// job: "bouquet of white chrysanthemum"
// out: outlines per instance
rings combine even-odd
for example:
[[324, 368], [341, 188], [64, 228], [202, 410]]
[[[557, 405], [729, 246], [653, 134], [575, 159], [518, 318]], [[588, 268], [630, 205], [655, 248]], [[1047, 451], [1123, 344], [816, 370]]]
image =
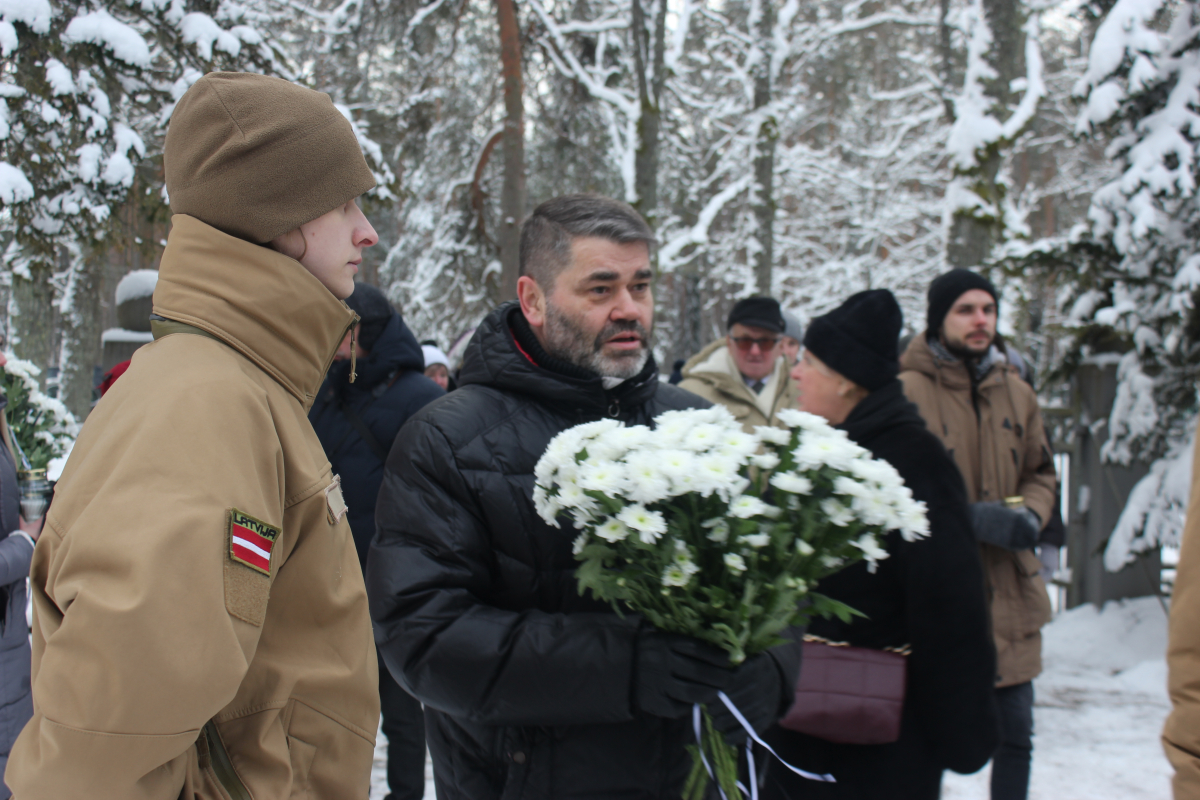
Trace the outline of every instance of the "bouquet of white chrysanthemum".
[[[879, 537], [894, 529], [910, 540], [929, 532], [923, 503], [915, 502], [896, 471], [815, 415], [793, 410], [779, 413], [786, 429], [760, 427], [750, 436], [723, 406], [708, 409], [666, 412], [657, 417], [653, 428], [603, 420], [568, 428], [553, 439], [535, 469], [534, 502], [539, 515], [551, 525], [571, 522], [579, 532], [574, 544], [579, 587], [623, 610], [639, 613], [660, 630], [693, 636], [726, 650], [735, 664], [782, 641], [780, 632], [817, 614], [850, 618], [854, 610], [812, 590], [822, 577], [864, 558], [872, 569], [886, 554]], [[705, 753], [717, 766], [716, 781], [731, 797], [736, 790], [736, 756], [712, 726], [707, 716], [685, 797], [700, 797], [706, 782]]]
[[62, 402], [43, 393], [37, 379], [41, 370], [32, 363], [9, 356], [3, 368], [3, 383], [7, 401], [5, 413], [13, 444], [20, 451], [16, 454], [18, 470], [44, 470], [51, 466], [51, 462], [65, 455], [73, 444], [80, 427], [74, 417]]

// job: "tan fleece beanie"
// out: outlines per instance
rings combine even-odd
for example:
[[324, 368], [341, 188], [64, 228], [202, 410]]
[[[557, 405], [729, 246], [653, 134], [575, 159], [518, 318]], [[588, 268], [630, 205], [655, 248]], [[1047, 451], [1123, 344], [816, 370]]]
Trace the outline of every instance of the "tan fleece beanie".
[[165, 178], [172, 212], [190, 215], [229, 234], [258, 243], [267, 242], [350, 201], [376, 185], [348, 120], [335, 108], [329, 96], [277, 78], [248, 73], [213, 72], [200, 79], [183, 95], [171, 116], [164, 149]]

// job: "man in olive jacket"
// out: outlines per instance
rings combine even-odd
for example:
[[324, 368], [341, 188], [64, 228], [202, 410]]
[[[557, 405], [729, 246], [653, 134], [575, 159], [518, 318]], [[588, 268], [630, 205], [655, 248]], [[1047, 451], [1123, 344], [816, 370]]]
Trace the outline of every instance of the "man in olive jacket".
[[[89, 416], [62, 475], [32, 562], [34, 715], [14, 745], [5, 777], [17, 800], [215, 800], [298, 797], [338, 800], [367, 797], [378, 717], [377, 672], [366, 594], [339, 486], [306, 415], [338, 345], [358, 318], [340, 301], [353, 290], [353, 260], [378, 239], [353, 200], [375, 184], [351, 127], [325, 95], [261, 74], [212, 73], [191, 86], [174, 112], [165, 143], [166, 180], [174, 213], [153, 301], [155, 342], [138, 350], [129, 369]], [[263, 245], [313, 220], [334, 220], [332, 228], [303, 230], [310, 245], [301, 261]], [[329, 171], [311, 175], [312, 163]]]
[[960, 268], [940, 276], [930, 287], [927, 330], [914, 338], [901, 359], [901, 377], [907, 397], [917, 406], [929, 429], [941, 439], [963, 476], [990, 590], [993, 631], [997, 652], [997, 700], [1001, 718], [1002, 742], [993, 762], [992, 800], [1020, 800], [1026, 797], [1032, 749], [1033, 678], [1041, 672], [1041, 628], [1050, 618], [1049, 598], [1039, 573], [1041, 564], [1033, 550], [1041, 529], [1050, 518], [1056, 495], [1056, 480], [1051, 453], [1034, 392], [1019, 376], [996, 344], [997, 292], [988, 279]]
[[[487, 317], [468, 346], [457, 390], [429, 404], [402, 428], [389, 457], [377, 506], [377, 533], [368, 558], [367, 579], [378, 647], [389, 670], [426, 708], [427, 734], [439, 800], [626, 798], [630, 800], [678, 800], [690, 764], [691, 708], [725, 690], [756, 727], [763, 730], [790, 706], [800, 647], [787, 644], [731, 668], [726, 654], [692, 638], [656, 632], [634, 614], [621, 615], [577, 589], [571, 525], [554, 529], [537, 516], [532, 500], [534, 466], [555, 434], [574, 425], [605, 418], [646, 425], [660, 412], [704, 405], [699, 398], [660, 381], [649, 348], [652, 306], [649, 228], [631, 207], [605, 198], [576, 194], [542, 203], [522, 228], [519, 303], [503, 305]], [[733, 732], [732, 718], [724, 714], [717, 722]]]
[[727, 336], [712, 342], [683, 366], [680, 388], [694, 393], [713, 403], [725, 406], [749, 433], [757, 426], [778, 425], [778, 411], [794, 407], [797, 397], [794, 383], [790, 377], [791, 362], [785, 357], [783, 341], [787, 324], [777, 301], [769, 297], [749, 297], [735, 304], [727, 318]]

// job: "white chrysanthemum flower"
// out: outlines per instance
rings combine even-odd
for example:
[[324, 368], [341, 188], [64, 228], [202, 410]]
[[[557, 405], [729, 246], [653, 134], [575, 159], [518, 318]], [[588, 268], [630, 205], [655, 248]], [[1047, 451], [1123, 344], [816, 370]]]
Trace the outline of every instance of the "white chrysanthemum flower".
[[624, 540], [630, 533], [629, 529], [623, 522], [618, 519], [613, 517], [609, 517], [600, 525], [594, 529], [595, 534], [601, 538], [609, 542], [616, 542]]
[[775, 427], [761, 426], [755, 426], [755, 436], [762, 442], [782, 446], [790, 444], [792, 436], [792, 432], [787, 429]]
[[658, 451], [655, 455], [657, 459], [659, 471], [667, 478], [674, 480], [680, 476], [691, 472], [695, 465], [695, 454], [685, 450], [672, 448]]
[[738, 573], [745, 572], [747, 568], [744, 558], [740, 554], [734, 553], [726, 553], [723, 558], [725, 565], [731, 570]]
[[572, 547], [573, 555], [579, 556], [582, 552], [587, 543], [587, 533], [581, 533], [575, 539]]
[[869, 525], [884, 528], [888, 527], [893, 515], [891, 506], [881, 497], [876, 493], [868, 492], [854, 498], [851, 503], [851, 507], [858, 519]]
[[863, 458], [856, 461], [850, 465], [849, 470], [853, 475], [861, 480], [876, 484], [880, 488], [888, 489], [903, 486], [903, 481], [898, 472], [888, 463], [880, 460]]
[[[734, 517], [746, 519], [756, 516], [770, 516], [773, 508], [758, 498], [748, 495], [740, 495], [731, 500], [729, 507], [729, 514]], [[777, 515], [779, 511], [778, 507], [773, 509]]]
[[699, 491], [706, 496], [710, 496], [713, 492], [722, 491], [728, 492], [740, 478], [739, 470], [740, 466], [737, 461], [718, 454], [700, 455], [696, 460], [696, 467], [690, 474], [694, 476], [696, 485]]
[[691, 575], [682, 567], [676, 564], [672, 564], [667, 566], [664, 570], [661, 581], [663, 586], [670, 587], [686, 587], [690, 581]]
[[869, 490], [867, 486], [847, 476], [839, 476], [834, 481], [833, 486], [834, 490], [837, 494], [853, 498], [864, 497], [869, 494]]
[[780, 461], [779, 457], [773, 453], [768, 452], [754, 455], [750, 458], [750, 463], [759, 468], [765, 470], [770, 470], [774, 469], [779, 465]]
[[930, 527], [927, 515], [926, 504], [922, 501], [911, 502], [900, 514], [901, 523], [898, 527], [904, 540], [911, 542], [919, 538], [927, 537], [930, 533]]
[[660, 470], [660, 459], [654, 451], [632, 452], [625, 460], [625, 479], [624, 496], [636, 502], [650, 504], [668, 498], [671, 494], [671, 483], [669, 477]]
[[738, 541], [756, 549], [764, 547], [771, 542], [769, 533], [759, 532], [761, 533], [741, 535], [738, 539]]
[[827, 569], [836, 569], [842, 566], [845, 561], [841, 558], [826, 554], [821, 556], [820, 560], [823, 566]]
[[716, 445], [724, 431], [722, 427], [712, 424], [700, 424], [693, 427], [682, 439], [682, 448], [698, 453], [707, 451]]
[[811, 544], [800, 538], [795, 539], [795, 546], [798, 553], [803, 556], [808, 557], [814, 554], [815, 550]]
[[878, 541], [873, 534], [868, 533], [849, 543], [862, 551], [865, 559], [868, 563], [868, 572], [872, 573], [876, 572], [878, 561], [888, 558], [888, 554], [886, 550], [880, 546]]
[[603, 460], [589, 461], [581, 465], [578, 483], [583, 490], [596, 491], [610, 497], [615, 497], [619, 495], [626, 482], [626, 472], [625, 467], [621, 462]]
[[821, 433], [835, 430], [825, 419], [817, 415], [795, 409], [789, 408], [780, 410], [776, 415], [779, 420], [789, 428]]
[[682, 440], [695, 424], [685, 411], [668, 411], [658, 416], [655, 421], [656, 425], [652, 434], [651, 442], [655, 449], [666, 449], [679, 447]]
[[792, 451], [796, 462], [796, 468], [801, 470], [818, 469], [823, 466], [846, 471], [862, 453], [862, 449], [844, 437], [807, 434], [801, 440], [800, 445]]
[[649, 510], [640, 504], [632, 504], [622, 509], [616, 517], [631, 529], [637, 531], [643, 543], [652, 543], [667, 531], [666, 520], [660, 512]]
[[727, 429], [722, 432], [718, 439], [716, 446], [717, 451], [723, 456], [740, 461], [744, 461], [755, 453], [759, 446], [758, 440], [752, 435], [745, 433], [740, 427], [736, 429]]
[[782, 491], [797, 495], [807, 495], [812, 492], [813, 486], [812, 481], [803, 476], [788, 472], [776, 473], [771, 476], [769, 484]]
[[598, 438], [611, 431], [624, 426], [618, 420], [605, 418], [576, 426], [572, 429], [575, 435], [586, 444], [586, 440]]
[[725, 543], [728, 539], [730, 532], [730, 528], [728, 522], [723, 518], [713, 518], [702, 523], [702, 527], [710, 529], [706, 536], [707, 539], [716, 543]]
[[807, 582], [803, 579], [788, 575], [784, 580], [784, 584], [789, 588], [798, 590], [805, 593], [808, 589]]
[[840, 527], [845, 527], [851, 524], [855, 518], [850, 508], [833, 498], [826, 498], [821, 503], [821, 510], [831, 524]]

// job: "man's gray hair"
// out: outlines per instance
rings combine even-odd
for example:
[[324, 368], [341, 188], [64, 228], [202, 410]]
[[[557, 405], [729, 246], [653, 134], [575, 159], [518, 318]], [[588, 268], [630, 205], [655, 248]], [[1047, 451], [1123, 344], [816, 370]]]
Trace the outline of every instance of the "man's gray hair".
[[522, 226], [519, 254], [520, 274], [530, 276], [547, 292], [551, 291], [558, 274], [572, 263], [572, 241], [577, 238], [596, 237], [620, 244], [642, 242], [651, 250], [655, 244], [654, 234], [639, 213], [628, 204], [596, 194], [582, 193], [557, 197], [540, 204]]

